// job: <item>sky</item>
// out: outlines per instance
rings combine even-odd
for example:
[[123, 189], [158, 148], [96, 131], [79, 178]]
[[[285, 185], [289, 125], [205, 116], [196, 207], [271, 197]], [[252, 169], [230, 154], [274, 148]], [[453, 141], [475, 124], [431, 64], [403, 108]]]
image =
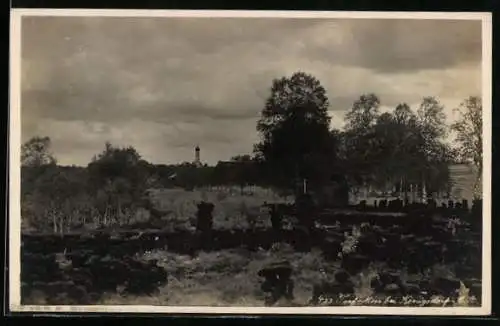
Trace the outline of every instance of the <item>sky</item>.
[[256, 124], [273, 80], [302, 70], [316, 77], [327, 90], [333, 127], [342, 128], [345, 113], [359, 96], [366, 93], [375, 93], [381, 98], [382, 111], [391, 109], [403, 101], [415, 110], [424, 96], [435, 96], [445, 107], [449, 123], [455, 118], [453, 111], [467, 96], [481, 95], [481, 21], [435, 20], [243, 18], [121, 17], [22, 17], [21, 52], [21, 130], [23, 143], [33, 136], [49, 136], [52, 141], [52, 150], [60, 165], [86, 165], [94, 155], [103, 150], [106, 141], [119, 146], [134, 146], [145, 160], [159, 164], [167, 164], [193, 160], [195, 145], [201, 147], [201, 160], [209, 164], [228, 159], [233, 155], [251, 153], [253, 144], [259, 141]]

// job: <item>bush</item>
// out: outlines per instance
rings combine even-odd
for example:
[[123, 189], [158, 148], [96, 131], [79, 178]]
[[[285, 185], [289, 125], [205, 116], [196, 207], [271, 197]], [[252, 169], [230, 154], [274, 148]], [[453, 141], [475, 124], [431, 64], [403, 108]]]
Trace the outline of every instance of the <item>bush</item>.
[[24, 227], [34, 231], [61, 233], [61, 234], [92, 225], [96, 226], [128, 223], [139, 207], [144, 206], [140, 185], [135, 184], [126, 177], [122, 177], [104, 182], [94, 175], [92, 169], [76, 167], [64, 167], [52, 165], [51, 166], [29, 167], [22, 167], [21, 184], [21, 211]]

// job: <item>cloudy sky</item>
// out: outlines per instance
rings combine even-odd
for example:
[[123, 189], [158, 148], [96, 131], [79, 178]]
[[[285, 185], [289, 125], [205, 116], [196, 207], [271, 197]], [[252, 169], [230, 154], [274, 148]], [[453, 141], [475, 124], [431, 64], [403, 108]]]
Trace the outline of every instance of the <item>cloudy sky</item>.
[[86, 165], [94, 154], [102, 150], [106, 141], [119, 145], [133, 145], [146, 160], [156, 163], [169, 163], [193, 160], [193, 147], [199, 144], [202, 150], [202, 161], [212, 164], [236, 154], [250, 153], [258, 137], [255, 126], [273, 78], [290, 75], [299, 70], [315, 75], [326, 88], [331, 104], [332, 124], [341, 128], [344, 115], [358, 96], [372, 91], [380, 96], [384, 109], [391, 108], [403, 101], [415, 108], [423, 96], [435, 96], [444, 104], [451, 119], [453, 109], [466, 97], [481, 94], [481, 22], [475, 21], [247, 18], [24, 17], [22, 21], [22, 81], [21, 105], [23, 142], [35, 135], [52, 137], [54, 154], [62, 165]]

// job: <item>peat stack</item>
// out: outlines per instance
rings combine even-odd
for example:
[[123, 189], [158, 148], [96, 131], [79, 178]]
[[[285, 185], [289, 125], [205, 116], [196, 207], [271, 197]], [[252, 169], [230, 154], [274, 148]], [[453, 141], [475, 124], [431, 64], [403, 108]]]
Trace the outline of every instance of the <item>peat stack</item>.
[[280, 261], [269, 264], [258, 272], [258, 276], [262, 277], [265, 279], [261, 286], [262, 291], [267, 294], [265, 301], [266, 305], [270, 306], [276, 303], [279, 299], [284, 298], [288, 300], [293, 300], [293, 290], [294, 284], [291, 278], [292, 272], [293, 271], [290, 262], [283, 260], [285, 261]]

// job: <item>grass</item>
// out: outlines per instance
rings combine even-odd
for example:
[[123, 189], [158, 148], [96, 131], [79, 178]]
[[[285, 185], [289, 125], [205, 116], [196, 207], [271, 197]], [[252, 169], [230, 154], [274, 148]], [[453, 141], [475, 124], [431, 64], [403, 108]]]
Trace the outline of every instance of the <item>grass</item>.
[[162, 288], [155, 297], [125, 297], [116, 294], [105, 296], [99, 304], [134, 304], [138, 302], [145, 304], [152, 302], [163, 305], [179, 305], [188, 306], [192, 305], [217, 306], [263, 306], [264, 295], [260, 290], [260, 284], [261, 280], [257, 274], [259, 270], [267, 264], [274, 261], [284, 259], [291, 261], [296, 272], [294, 276], [296, 304], [306, 304], [310, 299], [312, 291], [312, 285], [322, 277], [320, 270], [322, 268], [332, 271], [336, 269], [334, 265], [328, 265], [318, 250], [305, 254], [294, 252], [288, 245], [280, 245], [268, 251], [249, 252], [243, 249], [225, 250], [210, 253], [202, 252], [195, 258], [174, 254], [164, 251], [156, 251], [145, 254], [144, 259], [158, 259], [160, 264], [169, 272], [168, 284]]
[[[159, 259], [159, 264], [169, 272], [168, 284], [155, 295], [135, 297], [110, 294], [103, 297], [99, 304], [120, 304], [127, 305], [142, 304], [181, 306], [264, 306], [264, 295], [260, 289], [260, 279], [256, 274], [262, 267], [271, 262], [286, 259], [292, 263], [294, 273], [293, 278], [295, 285], [294, 292], [295, 298], [293, 302], [282, 302], [277, 305], [306, 306], [311, 298], [313, 286], [323, 280], [333, 279], [334, 273], [340, 269], [340, 261], [329, 262], [324, 259], [319, 251], [314, 250], [308, 253], [296, 253], [287, 245], [280, 244], [267, 251], [250, 252], [243, 249], [224, 250], [210, 253], [202, 252], [196, 257], [182, 256], [159, 250], [145, 254], [144, 259]], [[385, 269], [384, 264], [372, 264], [369, 268], [351, 278], [355, 286], [355, 295], [320, 300], [320, 305], [396, 305], [419, 306], [469, 306], [477, 303], [476, 299], [469, 295], [469, 291], [462, 282], [458, 300], [436, 296], [425, 300], [408, 296], [401, 299], [396, 303], [395, 298], [374, 295], [369, 283], [375, 275]], [[436, 277], [453, 275], [452, 267], [439, 265], [427, 271], [428, 275]], [[409, 280], [422, 277], [424, 275], [409, 275], [401, 270], [403, 279]]]
[[[257, 274], [260, 269], [269, 263], [285, 259], [291, 262], [294, 272], [292, 277], [295, 283], [294, 292], [295, 298], [293, 302], [280, 301], [277, 305], [307, 306], [311, 298], [314, 285], [324, 281], [332, 280], [334, 275], [340, 268], [340, 259], [333, 261], [326, 261], [318, 249], [307, 253], [294, 252], [290, 246], [282, 243], [274, 245], [271, 249], [253, 252], [243, 249], [235, 249], [210, 252], [200, 252], [194, 257], [172, 253], [165, 250], [157, 250], [139, 255], [141, 260], [157, 260], [158, 264], [168, 272], [168, 283], [153, 295], [134, 296], [117, 293], [106, 293], [95, 305], [146, 305], [179, 306], [264, 306], [264, 294], [260, 289], [261, 279]], [[375, 295], [370, 283], [374, 276], [388, 268], [382, 263], [372, 263], [368, 268], [357, 275], [352, 276], [351, 280], [354, 284], [354, 296], [346, 296], [340, 295], [334, 298], [321, 297], [318, 305], [332, 305], [397, 306], [470, 306], [477, 305], [477, 299], [471, 296], [468, 288], [462, 282], [458, 291], [458, 300], [436, 296], [426, 299], [411, 297], [410, 296], [397, 299], [386, 296]], [[404, 270], [399, 271], [403, 282], [425, 278], [454, 277], [453, 265], [437, 265], [427, 270], [423, 275], [409, 274]], [[36, 292], [29, 299], [30, 303], [42, 305], [47, 302], [43, 293]]]
[[164, 220], [179, 227], [190, 229], [195, 225], [195, 220], [197, 209], [197, 204], [202, 200], [210, 202], [215, 205], [213, 215], [214, 229], [244, 229], [250, 227], [249, 220], [255, 220], [255, 227], [271, 227], [270, 222], [266, 212], [260, 207], [266, 202], [276, 202], [285, 201], [270, 191], [262, 189], [257, 189], [252, 195], [236, 192], [216, 190], [212, 191], [208, 189], [203, 190], [186, 191], [182, 189], [158, 189], [151, 192], [151, 197], [153, 202], [159, 210], [165, 212]]

